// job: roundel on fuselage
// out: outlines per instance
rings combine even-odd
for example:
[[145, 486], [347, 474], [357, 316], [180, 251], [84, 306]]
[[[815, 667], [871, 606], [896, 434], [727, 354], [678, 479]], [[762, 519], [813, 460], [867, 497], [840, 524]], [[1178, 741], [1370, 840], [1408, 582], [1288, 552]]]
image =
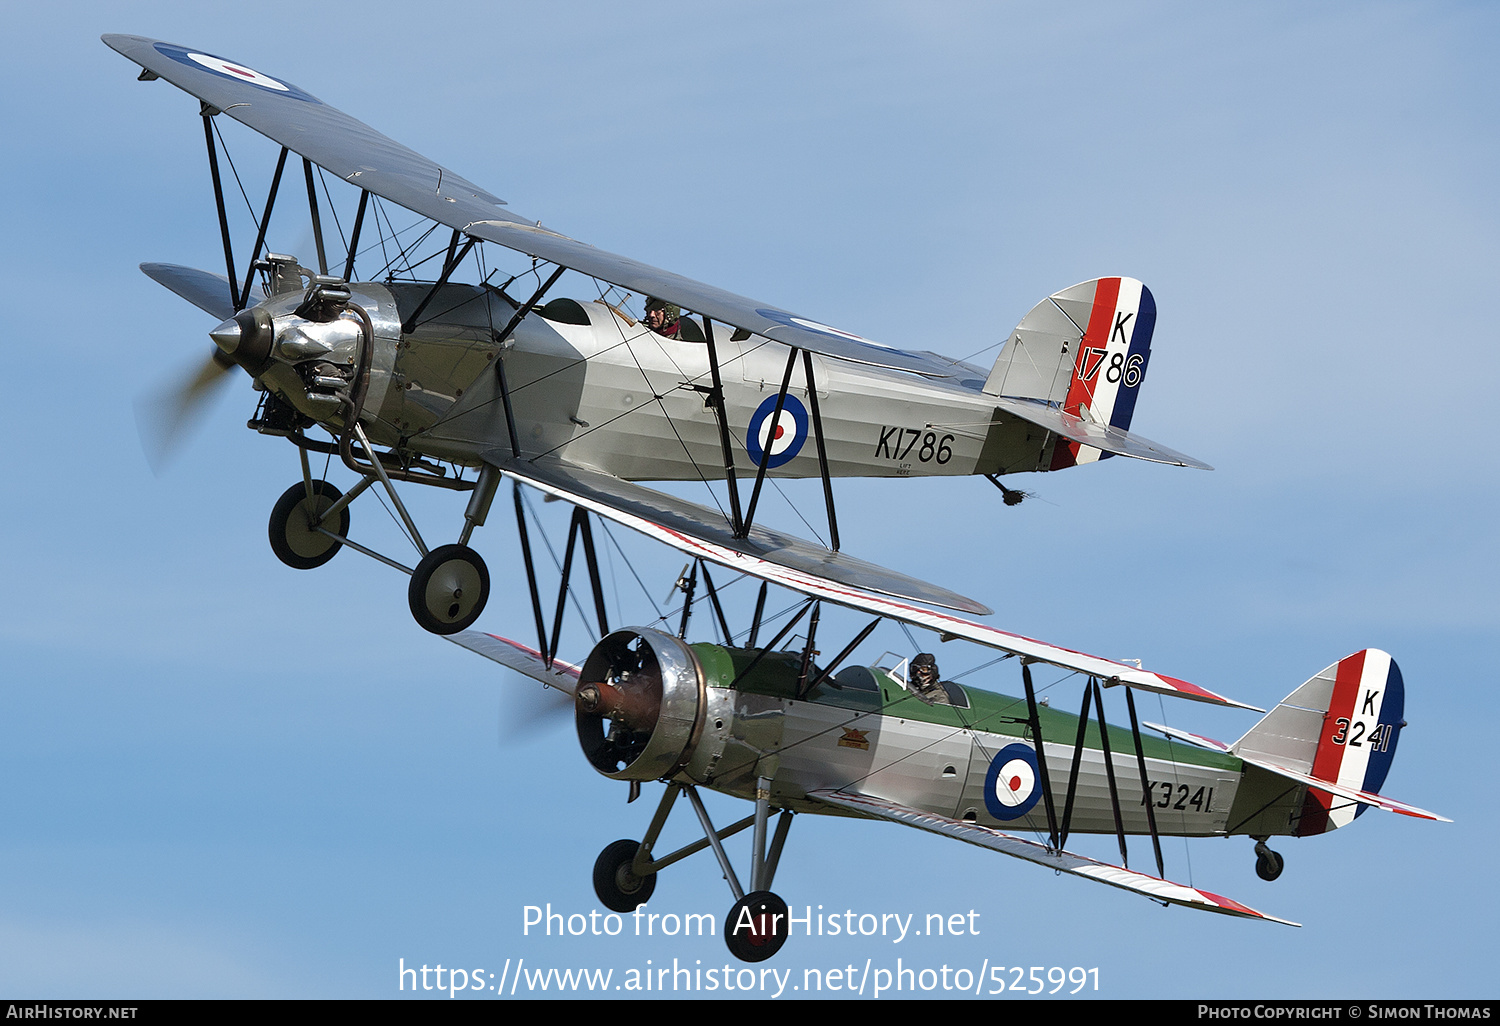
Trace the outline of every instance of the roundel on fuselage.
[[984, 797], [987, 809], [992, 816], [1003, 821], [1015, 820], [1024, 816], [1034, 808], [1041, 796], [1038, 767], [1035, 752], [1031, 745], [1020, 743], [1013, 743], [1003, 748], [993, 757], [987, 772]]
[[750, 419], [746, 441], [746, 448], [754, 464], [759, 464], [765, 451], [769, 450], [768, 468], [777, 468], [791, 461], [799, 453], [808, 435], [808, 415], [803, 403], [791, 394], [785, 396], [782, 411], [773, 428], [771, 421], [778, 399], [773, 393], [762, 402]]

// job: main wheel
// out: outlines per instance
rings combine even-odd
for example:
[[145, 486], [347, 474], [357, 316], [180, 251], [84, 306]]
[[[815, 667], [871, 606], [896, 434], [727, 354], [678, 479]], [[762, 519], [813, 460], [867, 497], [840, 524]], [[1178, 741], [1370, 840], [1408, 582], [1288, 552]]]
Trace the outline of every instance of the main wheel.
[[639, 877], [630, 870], [639, 847], [638, 841], [623, 839], [612, 843], [603, 849], [596, 860], [593, 871], [593, 882], [596, 893], [603, 904], [615, 912], [626, 913], [634, 912], [638, 906], [647, 902], [654, 891], [656, 876], [655, 872]]
[[1284, 860], [1282, 856], [1268, 847], [1262, 842], [1258, 842], [1256, 846], [1256, 872], [1259, 877], [1268, 882], [1276, 880], [1281, 874], [1284, 868]]
[[486, 604], [490, 585], [487, 567], [478, 554], [467, 546], [451, 543], [432, 550], [419, 562], [411, 577], [408, 590], [410, 609], [418, 624], [431, 633], [449, 635], [466, 629], [474, 623]]
[[[277, 558], [289, 567], [305, 570], [318, 567], [329, 561], [342, 548], [342, 543], [315, 530], [311, 523], [341, 498], [341, 492], [326, 481], [316, 480], [313, 484], [313, 494], [310, 499], [305, 484], [300, 482], [287, 489], [273, 507], [268, 527], [270, 545]], [[348, 506], [340, 511], [336, 523], [328, 526], [334, 533], [347, 537], [350, 519]]]
[[788, 909], [783, 900], [770, 891], [758, 891], [746, 895], [733, 905], [726, 919], [724, 935], [729, 950], [738, 959], [748, 962], [759, 962], [773, 957], [784, 944], [789, 934]]

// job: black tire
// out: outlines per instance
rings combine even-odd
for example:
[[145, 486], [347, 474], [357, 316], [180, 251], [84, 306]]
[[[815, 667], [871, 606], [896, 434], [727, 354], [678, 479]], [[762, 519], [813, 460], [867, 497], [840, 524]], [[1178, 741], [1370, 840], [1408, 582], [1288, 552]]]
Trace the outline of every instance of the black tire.
[[656, 880], [655, 872], [639, 878], [628, 871], [639, 849], [639, 843], [630, 839], [623, 839], [612, 843], [604, 848], [596, 860], [593, 872], [593, 884], [600, 901], [613, 911], [620, 913], [633, 913], [638, 906], [646, 903], [654, 891]]
[[1256, 872], [1261, 879], [1270, 882], [1278, 879], [1284, 868], [1284, 859], [1280, 854], [1267, 848], [1257, 855]]
[[788, 909], [784, 901], [770, 891], [758, 891], [746, 895], [732, 906], [725, 923], [724, 938], [732, 955], [744, 962], [760, 962], [773, 957], [785, 943], [789, 934]]
[[486, 565], [475, 550], [459, 544], [449, 544], [431, 550], [418, 564], [410, 579], [408, 593], [410, 609], [418, 624], [431, 633], [449, 635], [465, 630], [473, 624], [484, 609], [490, 589], [490, 580]]
[[[320, 513], [331, 507], [343, 494], [326, 481], [316, 480], [313, 484], [313, 501], [310, 502], [305, 483], [299, 482], [286, 490], [272, 508], [268, 528], [270, 545], [277, 558], [287, 566], [301, 570], [314, 569], [328, 562], [342, 547], [342, 543], [315, 531], [309, 526], [312, 512]], [[339, 512], [336, 524], [329, 527], [335, 533], [347, 538], [350, 518], [348, 506]]]

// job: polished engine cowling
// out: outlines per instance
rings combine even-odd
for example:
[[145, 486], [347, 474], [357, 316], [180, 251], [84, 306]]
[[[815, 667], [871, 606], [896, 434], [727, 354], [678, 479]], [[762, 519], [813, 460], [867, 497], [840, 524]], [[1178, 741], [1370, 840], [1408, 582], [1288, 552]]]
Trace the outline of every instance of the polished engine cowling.
[[256, 265], [268, 269], [271, 295], [221, 323], [209, 335], [221, 351], [220, 362], [238, 364], [257, 380], [258, 385], [285, 405], [267, 417], [266, 427], [279, 434], [318, 422], [339, 433], [349, 428], [350, 415], [380, 411], [390, 381], [401, 334], [397, 304], [389, 290], [377, 284], [350, 284], [313, 275], [289, 256], [273, 254]]
[[588, 760], [599, 772], [613, 779], [647, 781], [671, 777], [687, 765], [703, 733], [706, 706], [704, 673], [691, 647], [676, 637], [646, 628], [632, 628], [613, 632], [595, 646], [583, 665], [575, 695], [576, 722], [580, 744]]

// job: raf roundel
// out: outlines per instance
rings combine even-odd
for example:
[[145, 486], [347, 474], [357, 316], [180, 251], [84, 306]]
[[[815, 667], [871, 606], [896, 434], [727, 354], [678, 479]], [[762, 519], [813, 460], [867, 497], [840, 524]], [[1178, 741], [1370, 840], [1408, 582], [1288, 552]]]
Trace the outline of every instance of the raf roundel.
[[768, 396], [759, 406], [750, 419], [746, 442], [746, 448], [754, 464], [759, 465], [764, 452], [769, 449], [768, 468], [781, 467], [797, 456], [806, 440], [808, 432], [808, 415], [804, 406], [794, 395], [786, 394], [782, 410], [773, 430], [770, 422], [776, 406], [777, 395]]
[[184, 65], [211, 72], [226, 78], [299, 99], [313, 101], [313, 97], [303, 91], [248, 67], [216, 56], [190, 50], [172, 44], [158, 43], [155, 48], [164, 55]]
[[1002, 821], [1014, 820], [1022, 817], [1034, 808], [1041, 796], [1035, 750], [1028, 745], [1014, 742], [1001, 749], [993, 758], [987, 772], [984, 797], [987, 809], [992, 816]]

